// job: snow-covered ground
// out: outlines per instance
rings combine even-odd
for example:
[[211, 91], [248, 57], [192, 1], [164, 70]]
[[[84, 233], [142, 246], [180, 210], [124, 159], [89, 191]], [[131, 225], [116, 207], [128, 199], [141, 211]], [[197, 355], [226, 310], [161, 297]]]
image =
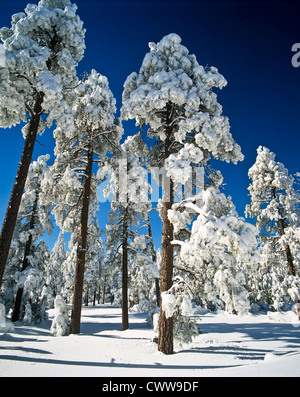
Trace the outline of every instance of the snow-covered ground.
[[175, 354], [166, 356], [157, 351], [157, 345], [152, 342], [153, 332], [146, 323], [144, 314], [130, 313], [130, 329], [121, 332], [121, 309], [108, 306], [83, 307], [81, 334], [64, 337], [52, 337], [49, 332], [54, 311], [49, 310], [49, 319], [39, 326], [27, 326], [15, 325], [15, 333], [0, 334], [0, 376], [26, 376], [108, 377], [159, 377], [256, 376], [300, 376], [300, 328], [293, 313], [270, 313], [262, 315], [249, 315], [241, 317], [230, 315], [223, 312], [216, 314], [209, 313], [199, 316], [199, 325], [202, 332], [191, 345], [176, 348]]

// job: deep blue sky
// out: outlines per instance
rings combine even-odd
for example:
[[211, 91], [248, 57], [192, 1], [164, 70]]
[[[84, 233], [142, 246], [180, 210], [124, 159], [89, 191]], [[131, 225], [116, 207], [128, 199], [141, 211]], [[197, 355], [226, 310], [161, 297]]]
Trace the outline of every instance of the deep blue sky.
[[[133, 71], [138, 71], [148, 48], [148, 41], [158, 42], [165, 34], [176, 33], [181, 36], [183, 45], [196, 55], [198, 62], [203, 65], [216, 66], [228, 81], [228, 86], [218, 93], [219, 101], [223, 106], [224, 114], [229, 117], [234, 138], [241, 146], [246, 159], [238, 165], [215, 163], [222, 171], [227, 184], [226, 192], [231, 195], [239, 213], [243, 216], [245, 205], [249, 202], [247, 188], [249, 184], [248, 170], [255, 160], [257, 146], [262, 145], [266, 146], [276, 153], [278, 161], [282, 161], [292, 174], [300, 170], [299, 157], [300, 69], [292, 66], [292, 44], [300, 42], [299, 19], [300, 3], [290, 1], [227, 1], [125, 0], [77, 0], [78, 12], [87, 30], [85, 59], [80, 63], [78, 70], [79, 74], [94, 69], [108, 77], [111, 88], [117, 100], [118, 110], [121, 105], [121, 96], [125, 79]], [[2, 222], [24, 142], [19, 127], [13, 129], [0, 131], [0, 222]], [[18, 0], [0, 1], [0, 26], [10, 26], [11, 15], [24, 10], [28, 1]], [[47, 147], [36, 144], [35, 157], [48, 151], [52, 153], [53, 140], [50, 131], [38, 139]], [[130, 134], [134, 131], [132, 123], [124, 122], [125, 133]], [[156, 240], [157, 246], [160, 240], [158, 223], [154, 221], [154, 228], [157, 228]]]

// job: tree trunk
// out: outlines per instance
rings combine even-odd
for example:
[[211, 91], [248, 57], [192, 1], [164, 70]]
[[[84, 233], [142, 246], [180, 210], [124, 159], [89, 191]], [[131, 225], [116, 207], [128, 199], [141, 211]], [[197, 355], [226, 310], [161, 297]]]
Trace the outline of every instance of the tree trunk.
[[122, 331], [129, 329], [128, 310], [128, 246], [127, 248], [128, 240], [128, 235], [127, 212], [127, 208], [125, 208], [124, 213], [123, 227], [122, 246], [123, 250], [122, 257]]
[[87, 287], [86, 297], [85, 306], [88, 306], [89, 298], [89, 288]]
[[[172, 206], [172, 196], [173, 198], [172, 186], [170, 186], [170, 201], [163, 202], [163, 207], [162, 220], [163, 224], [162, 239], [162, 252], [161, 275], [161, 293], [167, 291], [172, 287], [173, 267], [173, 249], [171, 242], [173, 239], [173, 227], [169, 220], [167, 215], [168, 211]], [[160, 304], [159, 333], [158, 350], [166, 354], [173, 354], [173, 318], [166, 318], [165, 314], [162, 308], [161, 301]], [[170, 185], [172, 184], [170, 181]]]
[[88, 149], [88, 161], [85, 172], [85, 180], [84, 185], [82, 206], [80, 223], [78, 241], [75, 275], [73, 294], [72, 310], [70, 326], [70, 334], [76, 334], [80, 333], [80, 327], [81, 311], [83, 291], [85, 260], [87, 245], [88, 221], [89, 208], [91, 184], [93, 157], [93, 152], [91, 148]]
[[[149, 213], [147, 213], [147, 225], [149, 238], [149, 242], [151, 250], [152, 261], [155, 262], [157, 258], [156, 257], [156, 253], [154, 245], [153, 240], [152, 230], [150, 220]], [[156, 296], [157, 306], [160, 306], [160, 291], [159, 280], [156, 276], [155, 278], [155, 292]]]
[[[295, 276], [296, 274], [294, 266], [294, 260], [289, 245], [287, 245], [285, 249], [285, 250], [289, 272], [290, 275]], [[285, 227], [284, 222], [282, 218], [282, 214], [280, 208], [278, 208], [279, 217], [278, 224], [280, 235], [283, 236], [285, 235]], [[300, 322], [300, 301], [296, 299], [295, 304], [296, 302], [296, 307], [298, 319]], [[272, 190], [273, 197], [277, 202], [278, 204], [278, 199], [276, 195], [276, 191], [274, 187]]]
[[160, 289], [159, 280], [156, 276], [155, 281], [155, 288], [156, 302], [158, 303], [156, 303], [159, 308], [160, 304]]
[[[18, 321], [20, 317], [21, 305], [23, 293], [23, 288], [19, 288], [16, 295], [14, 310], [11, 319], [12, 323]], [[30, 233], [28, 240], [26, 243], [21, 272], [23, 272], [29, 266], [28, 255], [30, 255], [30, 253], [32, 245], [32, 234]], [[36, 199], [33, 206], [32, 213], [30, 221], [29, 232], [34, 229], [34, 220], [36, 215], [38, 200], [38, 195], [37, 193]]]
[[[168, 218], [168, 210], [172, 208], [174, 197], [173, 184], [170, 178], [167, 177], [165, 171], [164, 180], [163, 205], [162, 212], [162, 221], [163, 225], [162, 234], [162, 252], [161, 275], [161, 293], [169, 290], [172, 286], [173, 268], [173, 248], [171, 244], [173, 237], [173, 226]], [[166, 354], [173, 354], [173, 317], [166, 318], [165, 312], [162, 309], [162, 305], [160, 301], [159, 331], [158, 344], [158, 350]], [[165, 157], [166, 160], [172, 152], [170, 152], [172, 140], [171, 142], [172, 129], [168, 127], [166, 128]], [[166, 122], [169, 126], [171, 121], [168, 118], [170, 111], [167, 107], [167, 113]]]
[[102, 299], [102, 303], [104, 306], [105, 302], [106, 288], [106, 284], [107, 278], [105, 274], [103, 286], [103, 290], [102, 294], [103, 294]]
[[24, 189], [31, 160], [38, 131], [42, 110], [43, 95], [41, 93], [37, 99], [34, 108], [34, 114], [30, 120], [22, 154], [15, 180], [11, 193], [2, 228], [0, 236], [0, 285], [1, 285], [13, 234], [17, 219], [22, 196]]

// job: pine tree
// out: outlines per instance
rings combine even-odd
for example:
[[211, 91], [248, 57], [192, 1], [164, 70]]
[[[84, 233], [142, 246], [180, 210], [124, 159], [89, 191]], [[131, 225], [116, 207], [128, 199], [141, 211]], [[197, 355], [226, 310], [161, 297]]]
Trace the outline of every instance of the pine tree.
[[91, 293], [93, 296], [93, 303], [95, 306], [96, 297], [102, 282], [103, 273], [105, 272], [105, 254], [98, 220], [96, 215], [97, 207], [95, 204], [90, 208], [89, 219], [87, 243], [86, 262], [84, 281], [84, 290], [86, 298], [86, 305], [88, 305], [89, 297]]
[[[212, 156], [221, 160], [237, 162], [243, 158], [239, 147], [234, 141], [231, 135], [228, 119], [222, 115], [222, 109], [212, 88], [223, 88], [227, 82], [215, 67], [205, 68], [199, 65], [194, 55], [190, 55], [186, 47], [181, 44], [181, 38], [175, 34], [170, 34], [162, 39], [158, 44], [149, 43], [150, 51], [145, 57], [138, 74], [134, 72], [127, 79], [124, 85], [123, 100], [121, 113], [124, 120], [135, 118], [138, 125], [149, 125], [147, 135], [155, 141], [151, 148], [151, 165], [155, 167], [164, 167], [164, 187], [162, 209], [162, 221], [163, 225], [162, 238], [161, 293], [167, 291], [172, 287], [173, 265], [173, 248], [171, 244], [173, 237], [173, 227], [168, 218], [168, 212], [172, 207], [177, 183], [184, 183], [189, 166], [193, 163], [205, 162]], [[160, 316], [160, 328], [158, 349], [166, 354], [173, 354], [173, 317], [166, 318], [165, 314], [161, 307]]]
[[0, 31], [0, 35], [5, 49], [4, 62], [1, 62], [0, 73], [1, 100], [0, 113], [0, 127], [6, 128], [23, 122], [27, 123], [22, 129], [25, 140], [24, 147], [2, 227], [0, 238], [0, 284], [2, 279], [16, 222], [20, 204], [32, 156], [37, 135], [43, 133], [46, 127], [50, 127], [54, 119], [72, 130], [72, 118], [68, 104], [69, 88], [77, 82], [75, 67], [82, 58], [85, 49], [84, 40], [85, 31], [79, 18], [76, 14], [77, 6], [71, 4], [70, 0], [41, 0], [37, 5], [29, 4], [24, 12], [12, 15], [11, 28], [4, 27]]
[[137, 154], [142, 152], [140, 134], [130, 137], [122, 144], [120, 156], [113, 161], [114, 164], [111, 176], [111, 189], [115, 194], [115, 198], [111, 201], [110, 221], [107, 229], [107, 245], [110, 250], [110, 257], [114, 259], [111, 261], [117, 263], [120, 261], [122, 265], [122, 330], [126, 330], [129, 326], [128, 317], [128, 309], [129, 305], [128, 298], [129, 266], [129, 262], [133, 263], [134, 268], [141, 254], [142, 254], [138, 246], [139, 232], [146, 224], [143, 220], [147, 218], [151, 206], [149, 198], [149, 186], [147, 180], [147, 172], [145, 168], [141, 166]]
[[53, 308], [54, 300], [57, 296], [62, 294], [64, 283], [63, 271], [62, 266], [66, 258], [66, 246], [64, 238], [64, 233], [61, 231], [55, 244], [50, 253], [49, 261], [47, 266], [45, 270], [46, 272], [47, 297], [49, 306]]
[[276, 309], [279, 309], [281, 303], [291, 299], [296, 301], [297, 313], [300, 320], [300, 296], [299, 289], [300, 285], [299, 270], [299, 261], [300, 239], [299, 240], [300, 212], [299, 206], [300, 198], [299, 194], [294, 188], [294, 179], [289, 173], [282, 163], [275, 161], [275, 155], [268, 148], [260, 146], [257, 151], [257, 156], [255, 164], [249, 169], [249, 177], [251, 181], [249, 188], [251, 199], [251, 204], [246, 207], [246, 213], [256, 219], [256, 226], [260, 233], [261, 243], [261, 252], [262, 258], [260, 263], [259, 278], [267, 284], [271, 292], [271, 300]]
[[57, 204], [53, 211], [57, 223], [63, 231], [75, 232], [78, 236], [72, 310], [70, 329], [70, 333], [79, 333], [83, 290], [85, 261], [87, 245], [89, 209], [91, 204], [96, 201], [97, 197], [96, 193], [98, 181], [93, 170], [93, 163], [97, 163], [99, 167], [104, 163], [107, 153], [117, 146], [123, 131], [113, 115], [116, 111], [115, 100], [109, 87], [107, 78], [92, 70], [91, 74], [76, 88], [75, 92], [77, 96], [73, 106], [75, 125], [75, 130], [71, 132], [63, 126], [58, 126], [54, 133], [57, 144], [55, 150], [56, 158], [49, 177], [44, 179], [43, 187], [52, 202]]
[[[14, 301], [14, 307], [12, 315], [12, 321], [18, 321], [20, 317], [23, 318], [24, 314], [22, 309], [25, 305], [23, 295], [24, 290], [23, 285], [26, 280], [26, 274], [32, 273], [31, 268], [38, 269], [41, 274], [41, 278], [44, 284], [44, 268], [47, 262], [48, 251], [47, 247], [43, 241], [38, 242], [43, 236], [46, 229], [50, 235], [53, 228], [51, 218], [52, 205], [41, 205], [41, 182], [45, 173], [48, 169], [47, 162], [50, 156], [45, 156], [41, 156], [31, 164], [29, 169], [24, 192], [22, 198], [11, 247], [9, 254], [7, 268], [5, 274], [6, 281], [4, 287], [6, 293], [13, 292], [16, 294]], [[41, 296], [42, 292], [42, 288], [31, 292]], [[16, 280], [18, 286], [16, 291]], [[19, 282], [21, 278], [24, 282]]]
[[196, 214], [196, 218], [191, 225], [189, 238], [175, 242], [180, 246], [180, 259], [178, 263], [179, 270], [192, 276], [190, 285], [200, 304], [209, 308], [221, 308], [231, 313], [241, 314], [247, 312], [250, 308], [249, 294], [247, 290], [246, 275], [246, 269], [255, 265], [258, 258], [257, 248], [258, 244], [256, 228], [238, 215], [230, 197], [220, 192], [218, 187], [212, 185], [205, 187], [198, 198], [197, 205], [192, 201], [196, 198], [190, 198], [173, 207], [169, 215], [177, 232], [185, 226], [185, 220], [189, 218], [189, 210]]

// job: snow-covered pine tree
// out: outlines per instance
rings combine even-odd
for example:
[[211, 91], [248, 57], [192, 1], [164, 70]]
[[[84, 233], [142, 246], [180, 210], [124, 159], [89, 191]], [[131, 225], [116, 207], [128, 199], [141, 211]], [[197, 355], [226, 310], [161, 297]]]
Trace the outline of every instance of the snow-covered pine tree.
[[62, 269], [62, 265], [66, 259], [66, 244], [64, 238], [64, 232], [60, 231], [58, 238], [53, 247], [50, 253], [49, 261], [45, 270], [46, 274], [47, 298], [49, 307], [53, 307], [54, 301], [57, 296], [62, 294], [64, 283], [64, 278]]
[[[46, 244], [42, 241], [38, 242], [43, 236], [46, 230], [50, 234], [53, 228], [51, 217], [52, 205], [41, 205], [41, 182], [48, 169], [47, 162], [51, 156], [47, 155], [40, 157], [30, 165], [27, 178], [24, 192], [22, 198], [11, 247], [9, 254], [7, 268], [5, 274], [5, 282], [4, 288], [9, 289], [16, 295], [14, 301], [14, 307], [12, 315], [12, 321], [18, 321], [20, 317], [24, 318], [24, 309], [25, 305], [24, 301], [29, 299], [28, 294], [31, 296], [30, 300], [33, 306], [41, 302], [42, 290], [45, 283], [45, 269], [48, 258], [48, 250]], [[29, 279], [40, 280], [35, 289], [30, 290], [30, 286]], [[26, 284], [28, 290], [24, 290]], [[35, 272], [35, 278], [32, 276]], [[23, 297], [25, 292], [26, 298]], [[32, 307], [32, 311], [36, 310]]]
[[296, 301], [297, 313], [300, 321], [300, 273], [299, 253], [300, 249], [300, 195], [294, 188], [294, 179], [282, 163], [275, 160], [275, 154], [265, 147], [260, 146], [257, 150], [257, 156], [255, 164], [249, 169], [249, 177], [251, 181], [249, 188], [251, 203], [246, 208], [246, 214], [256, 219], [256, 226], [260, 233], [261, 245], [261, 259], [260, 266], [257, 270], [256, 277], [267, 285], [271, 293], [271, 299], [275, 308], [279, 309], [282, 302]]
[[25, 141], [21, 158], [2, 227], [0, 238], [0, 284], [3, 276], [27, 175], [33, 152], [37, 134], [42, 134], [46, 127], [50, 127], [54, 119], [72, 131], [72, 119], [68, 104], [68, 97], [72, 91], [68, 89], [77, 83], [76, 72], [76, 66], [83, 57], [85, 47], [84, 40], [85, 31], [80, 18], [76, 15], [77, 7], [68, 0], [41, 0], [38, 5], [28, 4], [24, 12], [12, 15], [11, 28], [3, 27], [0, 31], [0, 35], [5, 51], [1, 53], [0, 80], [1, 97], [0, 102], [0, 127], [6, 128], [23, 122], [27, 123], [22, 130]]
[[109, 261], [116, 265], [120, 261], [122, 265], [122, 330], [126, 330], [129, 326], [128, 319], [128, 284], [129, 276], [128, 272], [129, 262], [135, 267], [144, 255], [143, 263], [146, 267], [146, 256], [142, 251], [146, 249], [146, 245], [142, 243], [143, 236], [140, 235], [140, 231], [143, 227], [147, 227], [146, 219], [151, 208], [151, 204], [149, 198], [149, 191], [150, 187], [147, 180], [147, 170], [141, 166], [138, 155], [143, 153], [143, 142], [139, 134], [128, 138], [121, 146], [121, 152], [119, 156], [112, 160], [111, 186], [110, 190], [114, 192], [114, 198], [111, 203], [111, 207], [109, 220], [109, 224], [106, 229], [107, 240], [107, 244], [109, 251]]
[[132, 242], [130, 247], [133, 254], [131, 260], [130, 267], [130, 286], [129, 291], [130, 307], [137, 312], [148, 312], [151, 316], [159, 305], [160, 294], [158, 281], [160, 277], [156, 261], [157, 261], [156, 251], [152, 241], [150, 220], [148, 215], [148, 219], [140, 219], [139, 233]]
[[54, 303], [55, 309], [54, 319], [53, 320], [51, 326], [50, 333], [55, 336], [67, 336], [69, 332], [69, 320], [68, 309], [66, 304], [62, 297], [58, 295], [55, 299]]
[[70, 329], [70, 333], [79, 333], [83, 290], [85, 261], [87, 245], [89, 210], [90, 205], [98, 199], [96, 193], [98, 181], [93, 168], [95, 162], [100, 168], [105, 161], [107, 153], [117, 147], [123, 132], [119, 122], [115, 119], [116, 101], [111, 91], [106, 77], [93, 70], [75, 90], [76, 96], [73, 108], [75, 127], [72, 133], [63, 125], [58, 126], [54, 132], [56, 143], [55, 153], [56, 157], [54, 164], [51, 168], [51, 173], [43, 182], [43, 189], [46, 193], [46, 200], [51, 200], [55, 205], [53, 212], [57, 223], [62, 230], [77, 234], [78, 238], [76, 258], [75, 275], [72, 310]]
[[94, 204], [90, 210], [89, 217], [88, 234], [87, 241], [86, 264], [84, 280], [84, 290], [86, 302], [86, 305], [88, 305], [89, 297], [93, 295], [93, 303], [95, 306], [96, 296], [102, 284], [103, 274], [105, 271], [105, 254], [99, 224], [96, 213], [98, 206]]
[[210, 185], [205, 187], [197, 201], [197, 205], [192, 202], [196, 199], [191, 197], [173, 206], [173, 210], [168, 213], [176, 233], [185, 228], [186, 220], [190, 220], [190, 211], [197, 215], [190, 229], [190, 236], [183, 241], [179, 240], [173, 243], [180, 246], [179, 259], [176, 265], [178, 271], [183, 271], [189, 281], [189, 286], [193, 291], [194, 299], [203, 306], [209, 308], [221, 308], [231, 313], [243, 314], [250, 309], [246, 279], [246, 269], [255, 265], [258, 260], [258, 253], [257, 248], [258, 244], [256, 227], [239, 217], [230, 197], [221, 192], [217, 186]]
[[[164, 37], [158, 44], [149, 43], [150, 52], [146, 54], [138, 74], [134, 72], [127, 79], [124, 85], [123, 99], [121, 112], [123, 119], [136, 119], [136, 125], [149, 125], [148, 136], [154, 139], [154, 143], [151, 148], [152, 166], [165, 168], [165, 176], [162, 209], [163, 230], [162, 235], [161, 292], [167, 291], [172, 287], [173, 265], [173, 248], [171, 244], [173, 237], [173, 227], [168, 218], [168, 212], [172, 207], [174, 195], [174, 183], [184, 183], [189, 172], [186, 171], [192, 163], [206, 162], [211, 156], [221, 160], [236, 162], [243, 159], [240, 148], [234, 141], [231, 135], [228, 118], [222, 115], [222, 109], [212, 88], [223, 88], [227, 82], [215, 67], [205, 68], [199, 65], [194, 55], [190, 55], [188, 49], [181, 44], [181, 38], [176, 34], [171, 34]], [[173, 354], [173, 317], [167, 318], [162, 308], [160, 314], [160, 328], [158, 349], [166, 354]]]

